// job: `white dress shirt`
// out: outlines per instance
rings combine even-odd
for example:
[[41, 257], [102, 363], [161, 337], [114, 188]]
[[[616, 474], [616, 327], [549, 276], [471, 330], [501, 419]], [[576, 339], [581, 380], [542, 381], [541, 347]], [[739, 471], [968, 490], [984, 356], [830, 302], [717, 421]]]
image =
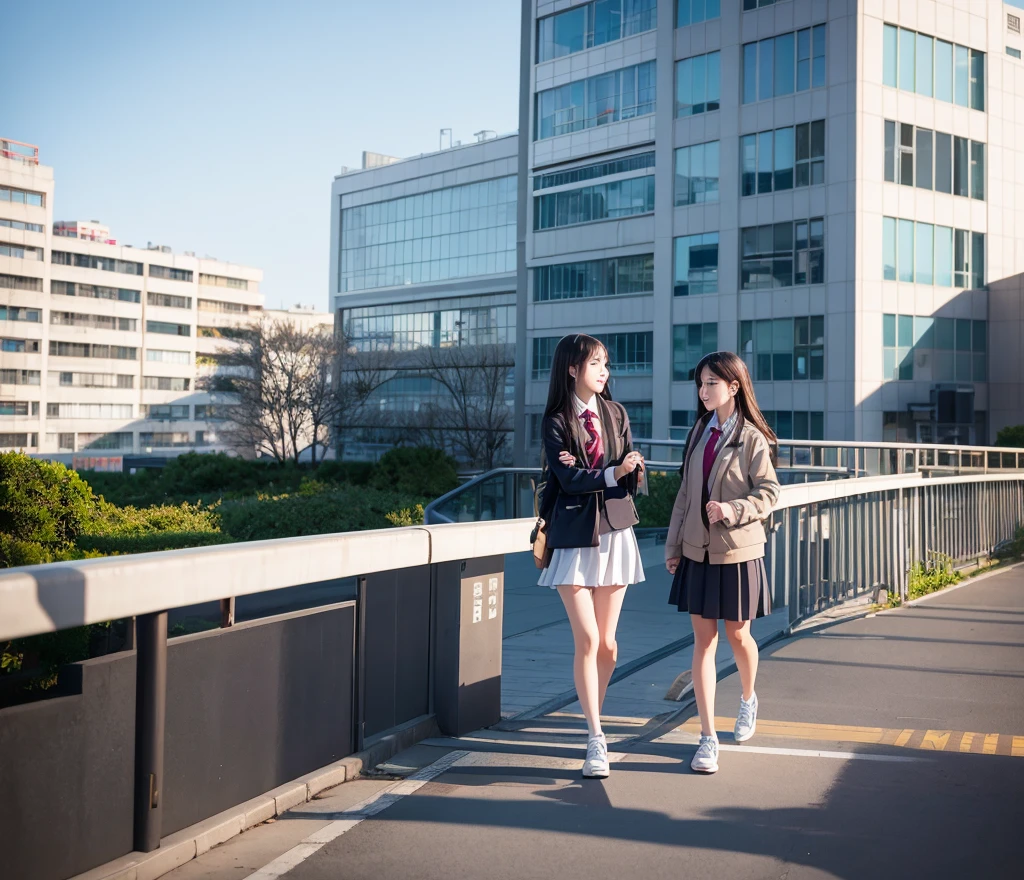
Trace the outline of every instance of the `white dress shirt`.
[[[602, 439], [602, 446], [604, 446], [603, 437], [603, 431], [600, 420], [600, 411], [596, 402], [596, 395], [591, 396], [589, 403], [584, 403], [578, 396], [574, 394], [573, 399], [577, 416], [581, 416], [588, 409], [597, 416], [592, 420], [595, 430]], [[606, 486], [612, 488], [617, 487], [617, 482], [614, 476], [615, 466], [611, 466], [604, 470]], [[590, 464], [587, 461], [585, 465]]]

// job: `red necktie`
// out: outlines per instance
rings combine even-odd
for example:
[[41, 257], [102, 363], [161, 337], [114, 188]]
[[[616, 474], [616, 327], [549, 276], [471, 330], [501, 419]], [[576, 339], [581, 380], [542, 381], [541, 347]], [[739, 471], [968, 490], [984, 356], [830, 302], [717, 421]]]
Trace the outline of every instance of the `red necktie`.
[[597, 431], [593, 423], [596, 414], [587, 409], [579, 417], [584, 421], [584, 426], [589, 438], [586, 446], [586, 450], [591, 468], [600, 468], [603, 463], [603, 448], [601, 436]]
[[718, 439], [723, 432], [718, 428], [714, 426], [711, 430], [711, 435], [706, 444], [703, 455], [703, 479], [705, 488], [710, 492], [709, 480], [716, 456], [716, 451]]

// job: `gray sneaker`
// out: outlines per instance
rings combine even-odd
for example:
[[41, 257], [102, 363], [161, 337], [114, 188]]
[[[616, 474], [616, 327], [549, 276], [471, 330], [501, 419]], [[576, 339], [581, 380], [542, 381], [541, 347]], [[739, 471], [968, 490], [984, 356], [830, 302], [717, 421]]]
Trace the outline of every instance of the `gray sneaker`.
[[710, 774], [718, 771], [718, 740], [714, 737], [701, 735], [698, 748], [691, 762], [691, 769], [697, 772]]
[[749, 702], [741, 699], [740, 707], [734, 729], [734, 737], [736, 742], [740, 743], [750, 739], [755, 731], [758, 706], [756, 692]]
[[582, 770], [582, 776], [589, 778], [605, 778], [609, 776], [609, 765], [606, 738], [601, 734], [589, 738], [586, 758]]

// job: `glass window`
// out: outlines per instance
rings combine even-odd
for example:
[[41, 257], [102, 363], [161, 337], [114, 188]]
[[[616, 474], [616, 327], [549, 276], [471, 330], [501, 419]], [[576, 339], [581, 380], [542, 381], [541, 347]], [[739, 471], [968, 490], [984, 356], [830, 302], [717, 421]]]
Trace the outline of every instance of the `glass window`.
[[794, 34], [790, 33], [775, 38], [774, 55], [774, 95], [779, 96], [791, 94], [795, 91], [795, 47]]
[[969, 195], [969, 172], [970, 168], [969, 155], [969, 142], [967, 138], [956, 136], [954, 140], [953, 173], [953, 194], [966, 197]]
[[918, 33], [916, 44], [916, 87], [917, 93], [930, 98], [933, 93], [933, 39], [929, 36]]
[[914, 282], [914, 222], [907, 220], [899, 220], [898, 229], [898, 280], [902, 282]]
[[952, 193], [952, 138], [950, 134], [935, 132], [935, 188], [937, 192]]
[[719, 179], [719, 141], [676, 149], [676, 178], [675, 205], [679, 206], [718, 201]]
[[743, 103], [752, 103], [757, 101], [757, 57], [758, 43], [748, 43], [743, 46], [743, 90], [742, 97]]
[[969, 276], [970, 245], [968, 232], [960, 229], [954, 229], [954, 287], [969, 287]]
[[884, 124], [884, 179], [889, 182], [895, 182], [896, 178], [895, 173], [895, 164], [896, 146], [895, 142], [896, 130], [896, 122], [885, 119]]
[[818, 25], [813, 28], [813, 62], [812, 87], [816, 88], [823, 87], [826, 83], [826, 25]]
[[581, 6], [553, 16], [542, 19], [538, 22], [539, 32], [538, 61], [545, 61], [583, 50], [585, 46], [586, 22], [588, 6]]
[[953, 228], [942, 226], [935, 226], [935, 285], [948, 287], [952, 286], [953, 258]]
[[1009, 56], [1017, 59], [1021, 59], [1022, 55], [1021, 50], [1008, 46], [1006, 48], [1006, 52]]
[[676, 27], [682, 27], [720, 17], [720, 0], [677, 0], [677, 8]]
[[985, 159], [984, 154], [985, 144], [975, 141], [971, 141], [971, 197], [975, 199], [984, 200], [985, 196]]
[[916, 227], [916, 282], [920, 284], [934, 284], [933, 266], [934, 256], [934, 229], [932, 224], [918, 223]]
[[717, 232], [675, 238], [674, 296], [686, 296], [718, 293], [719, 237]]
[[956, 44], [954, 48], [954, 99], [956, 104], [963, 106], [969, 106], [969, 88], [970, 84], [969, 61], [969, 50], [965, 47]]
[[794, 173], [795, 153], [794, 128], [782, 128], [775, 131], [774, 152], [774, 187], [775, 191], [792, 189], [794, 184]]
[[985, 238], [983, 233], [972, 233], [972, 256], [973, 260], [971, 284], [973, 288], [980, 288], [984, 286], [985, 282], [984, 263], [985, 265]]
[[774, 176], [774, 163], [773, 159], [774, 139], [773, 132], [769, 131], [758, 134], [758, 192], [763, 194], [772, 192]]
[[951, 103], [953, 102], [953, 44], [937, 39], [935, 43], [935, 97], [940, 100]]
[[676, 114], [679, 118], [720, 109], [720, 78], [719, 53], [715, 52], [682, 60], [676, 64], [677, 88]]
[[758, 47], [758, 100], [765, 100], [771, 98], [774, 93], [773, 75], [774, 71], [774, 39], [759, 40]]
[[741, 196], [755, 195], [757, 191], [757, 135], [744, 135], [740, 141], [741, 169]]
[[970, 49], [970, 77], [971, 97], [970, 104], [971, 108], [983, 112], [985, 108], [984, 99], [984, 53], [977, 50]]
[[896, 222], [894, 218], [883, 217], [883, 280], [896, 280]]
[[933, 171], [932, 167], [933, 161], [933, 133], [930, 129], [918, 128], [916, 132], [916, 184], [918, 188], [932, 189]]
[[696, 366], [705, 355], [717, 350], [718, 346], [717, 324], [713, 323], [677, 325], [673, 328], [673, 381], [693, 381]]
[[899, 88], [906, 91], [915, 91], [916, 47], [916, 34], [912, 31], [900, 29], [899, 34]]
[[791, 287], [795, 285], [824, 283], [824, 224], [821, 217], [808, 221], [787, 222], [757, 227], [749, 227], [741, 230], [741, 290]]
[[898, 29], [894, 26], [886, 24], [883, 31], [883, 81], [884, 85], [897, 88], [897, 57]]

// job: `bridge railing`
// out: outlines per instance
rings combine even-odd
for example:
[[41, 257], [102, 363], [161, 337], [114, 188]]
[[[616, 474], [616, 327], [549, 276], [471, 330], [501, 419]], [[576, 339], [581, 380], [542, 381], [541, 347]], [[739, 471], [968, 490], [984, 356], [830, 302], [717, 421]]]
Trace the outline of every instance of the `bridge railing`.
[[[130, 853], [158, 848], [161, 838], [338, 760], [405, 725], [431, 719], [444, 731], [457, 735], [500, 720], [501, 640], [505, 554], [527, 552], [531, 517], [509, 519], [286, 539], [32, 566], [0, 572], [0, 642], [115, 620], [134, 622], [131, 649], [67, 665], [46, 697], [0, 708], [0, 793], [0, 823], [8, 833], [4, 859], [9, 875], [60, 880]], [[1024, 523], [1024, 472], [1009, 471], [933, 477], [920, 472], [784, 485], [769, 531], [766, 561], [776, 606], [787, 606], [793, 624], [834, 604], [883, 589], [906, 598], [911, 567], [941, 554], [961, 563], [987, 555]], [[312, 607], [236, 622], [242, 598], [274, 597], [283, 591], [318, 596]], [[168, 612], [204, 603], [221, 608], [219, 628], [168, 639]], [[60, 829], [61, 846], [53, 846], [54, 829]], [[526, 474], [503, 474], [513, 482]]]
[[[941, 445], [824, 441], [780, 440], [778, 474], [783, 485], [915, 473], [930, 477], [993, 473], [1024, 472], [1024, 450], [1012, 448], [947, 446]], [[533, 516], [533, 490], [542, 472], [539, 467], [523, 468], [498, 468], [476, 476], [428, 505], [424, 511], [427, 524], [482, 521]], [[650, 473], [675, 472], [680, 465], [686, 441], [682, 439], [658, 440], [639, 438], [633, 444], [644, 454]]]

